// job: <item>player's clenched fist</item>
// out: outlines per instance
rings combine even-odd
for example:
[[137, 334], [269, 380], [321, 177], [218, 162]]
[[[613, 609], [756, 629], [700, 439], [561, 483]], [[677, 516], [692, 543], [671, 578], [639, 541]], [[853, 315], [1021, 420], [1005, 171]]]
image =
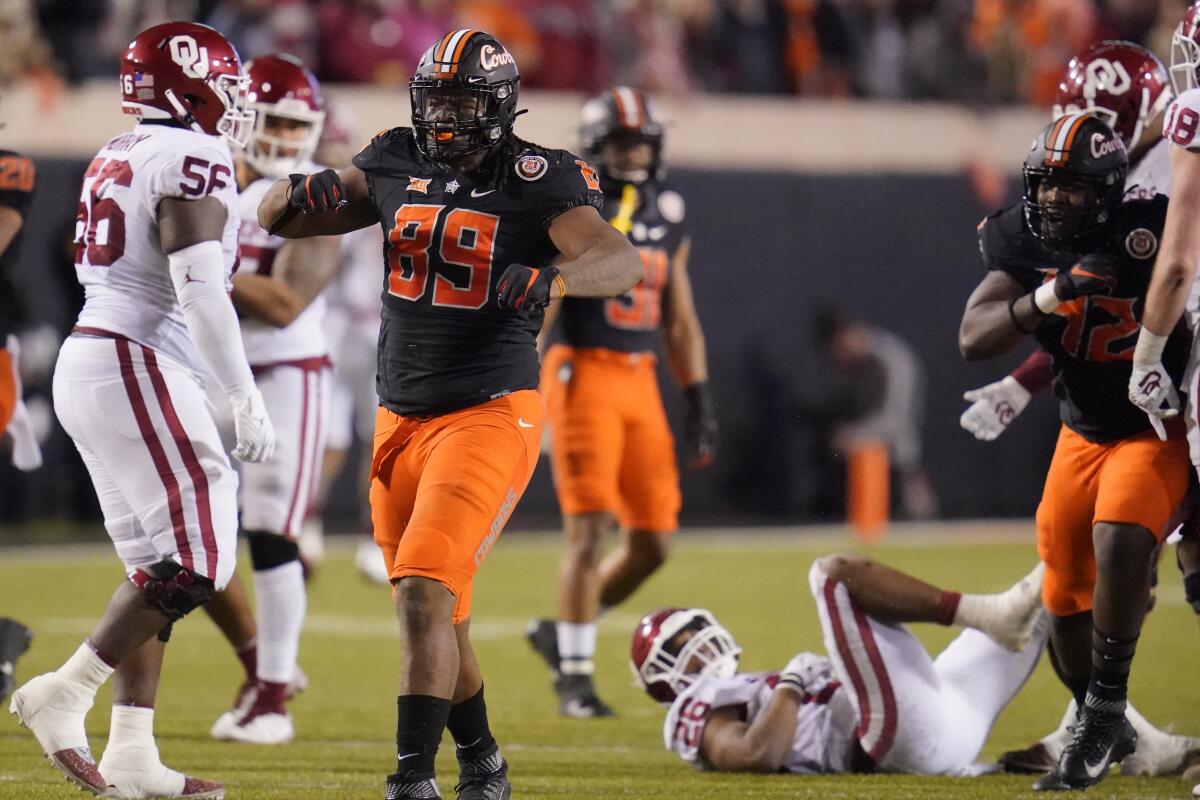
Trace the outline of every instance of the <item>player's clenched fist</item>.
[[515, 263], [507, 267], [497, 284], [498, 302], [501, 308], [509, 308], [522, 313], [546, 307], [551, 299], [551, 289], [560, 271], [554, 267], [535, 268]]
[[830, 674], [832, 667], [828, 658], [809, 652], [804, 652], [793, 657], [781, 672], [776, 687], [789, 689], [801, 695], [808, 693], [809, 687], [813, 686]]
[[289, 174], [290, 187], [288, 193], [288, 204], [302, 213], [307, 214], [339, 209], [347, 203], [347, 194], [340, 178], [335, 170], [328, 169], [310, 175], [300, 174]]
[[234, 416], [237, 443], [232, 455], [240, 461], [255, 463], [265, 461], [270, 458], [274, 451], [276, 438], [274, 428], [268, 414], [260, 392], [255, 386], [248, 392], [231, 398]]
[[1089, 254], [1080, 259], [1070, 270], [1061, 272], [1055, 277], [1054, 292], [1058, 299], [1063, 302], [1087, 295], [1109, 292], [1115, 290], [1117, 279], [1116, 273], [1117, 269], [1116, 263], [1103, 254]]

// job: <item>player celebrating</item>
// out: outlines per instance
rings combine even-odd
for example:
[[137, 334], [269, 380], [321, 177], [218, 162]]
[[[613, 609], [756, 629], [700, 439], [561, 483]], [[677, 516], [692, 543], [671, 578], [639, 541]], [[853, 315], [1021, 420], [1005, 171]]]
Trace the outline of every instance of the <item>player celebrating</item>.
[[[550, 665], [562, 715], [580, 718], [611, 715], [613, 711], [596, 696], [592, 680], [598, 614], [628, 598], [667, 558], [681, 503], [673, 440], [658, 389], [654, 363], [660, 338], [665, 339], [668, 361], [688, 401], [687, 445], [689, 469], [703, 467], [713, 459], [717, 428], [714, 403], [708, 387], [704, 336], [694, 304], [686, 265], [691, 244], [683, 227], [684, 201], [661, 177], [662, 126], [643, 93], [620, 86], [589, 101], [581, 111], [584, 155], [598, 164], [607, 220], [637, 247], [644, 266], [645, 279], [624, 296], [608, 299], [567, 298], [547, 313], [547, 328], [559, 307], [564, 344], [552, 346], [543, 363], [542, 388], [547, 403], [556, 491], [564, 517], [565, 547], [558, 576], [558, 621], [538, 620], [530, 624], [529, 641]], [[599, 549], [615, 518], [621, 529], [621, 545], [601, 563]]]
[[240, 316], [246, 353], [277, 432], [275, 452], [268, 461], [242, 466], [239, 495], [240, 523], [248, 543], [253, 567], [257, 625], [248, 615], [240, 586], [221, 594], [207, 607], [248, 667], [254, 665], [253, 682], [239, 691], [235, 707], [216, 721], [210, 733], [216, 738], [263, 744], [287, 743], [294, 735], [293, 721], [284, 704], [296, 674], [300, 637], [306, 610], [306, 591], [297, 540], [305, 513], [316, 490], [328, 426], [331, 366], [324, 331], [325, 301], [321, 294], [338, 265], [338, 241], [330, 236], [290, 242], [268, 233], [257, 223], [257, 206], [274, 181], [298, 169], [313, 169], [311, 158], [321, 134], [324, 112], [319, 86], [310, 72], [293, 56], [282, 54], [256, 58], [246, 64], [249, 106], [257, 116], [246, 148], [235, 164], [242, 222], [239, 234], [240, 257], [231, 295]]
[[[201, 375], [217, 381], [235, 409], [238, 443], [233, 455], [249, 462], [270, 457], [273, 429], [248, 365], [226, 287], [237, 249], [238, 207], [227, 140], [239, 142], [252, 116], [243, 107], [245, 81], [237, 51], [216, 30], [192, 23], [166, 23], [135, 36], [122, 57], [123, 110], [140, 118], [136, 128], [106, 143], [85, 173], [76, 226], [77, 272], [87, 297], [74, 332], [61, 349], [54, 380], [55, 410], [90, 471], [105, 517], [105, 525], [130, 578], [117, 589], [94, 631], [61, 668], [30, 680], [14, 693], [10, 709], [34, 734], [54, 765], [87, 791], [104, 796], [222, 798], [222, 786], [188, 777], [162, 766], [153, 735], [153, 706], [169, 627], [226, 585], [234, 569], [237, 523], [236, 480], [207, 407]], [[100, 685], [114, 677], [112, 724], [103, 760], [97, 768], [89, 751], [84, 722]]]
[[[1130, 170], [1126, 183], [1126, 199], [1152, 199], [1156, 194], [1171, 195], [1171, 179], [1168, 141], [1161, 135], [1163, 114], [1172, 98], [1167, 70], [1153, 53], [1132, 42], [1106, 41], [1093, 45], [1068, 63], [1067, 71], [1060, 82], [1052, 113], [1055, 119], [1067, 113], [1082, 111], [1092, 113], [1106, 121], [1122, 139], [1128, 151]], [[991, 441], [1001, 435], [1024, 410], [1034, 395], [1048, 388], [1054, 378], [1050, 355], [1038, 347], [1017, 369], [1001, 380], [964, 393], [964, 399], [972, 404], [961, 416], [960, 425], [981, 441]]]
[[[1060, 674], [1081, 708], [1072, 741], [1064, 749], [1055, 772], [1039, 781], [1038, 789], [1083, 788], [1100, 781], [1109, 766], [1133, 750], [1135, 735], [1125, 716], [1128, 675], [1149, 596], [1150, 569], [1159, 538], [1186, 493], [1186, 447], [1180, 430], [1158, 438], [1144, 415], [1118, 401], [1129, 379], [1133, 343], [1166, 209], [1166, 198], [1122, 202], [1128, 161], [1121, 140], [1098, 117], [1071, 112], [1042, 130], [1025, 162], [1025, 200], [993, 215], [980, 224], [980, 245], [989, 272], [968, 300], [959, 335], [960, 349], [968, 359], [991, 358], [1010, 350], [1031, 333], [1052, 356], [1063, 424], [1037, 515], [1038, 550], [1047, 568], [1043, 598], [1052, 616], [1051, 636]], [[1165, 359], [1178, 376], [1190, 345], [1183, 326], [1172, 335]]]
[[[631, 664], [646, 692], [661, 703], [670, 704], [663, 730], [665, 746], [690, 763], [721, 771], [832, 773], [880, 771], [943, 775], [963, 775], [978, 755], [996, 718], [1029, 677], [1045, 643], [1047, 626], [1039, 599], [1042, 565], [1009, 590], [998, 595], [973, 595], [944, 591], [864, 557], [837, 554], [816, 561], [808, 578], [817, 607], [828, 657], [800, 652], [779, 672], [736, 674], [740, 648], [707, 610], [664, 609], [644, 616], [634, 633]], [[903, 623], [926, 622], [967, 628], [934, 660]]]
[[510, 798], [507, 769], [487, 723], [482, 677], [468, 636], [473, 576], [497, 540], [529, 480], [538, 455], [544, 405], [537, 391], [538, 363], [535, 339], [546, 303], [560, 296], [610, 297], [630, 289], [643, 275], [635, 248], [596, 213], [603, 200], [595, 171], [575, 155], [526, 143], [513, 134], [520, 78], [512, 55], [498, 40], [480, 30], [450, 31], [425, 52], [410, 83], [413, 127], [380, 132], [345, 170], [293, 175], [273, 187], [258, 210], [263, 226], [288, 238], [343, 233], [380, 222], [387, 238], [384, 307], [378, 343], [378, 409], [370, 493], [374, 533], [390, 569], [402, 645], [397, 735], [397, 771], [387, 778], [387, 798], [438, 797], [433, 765], [444, 728], [451, 729], [460, 766], [459, 799]]

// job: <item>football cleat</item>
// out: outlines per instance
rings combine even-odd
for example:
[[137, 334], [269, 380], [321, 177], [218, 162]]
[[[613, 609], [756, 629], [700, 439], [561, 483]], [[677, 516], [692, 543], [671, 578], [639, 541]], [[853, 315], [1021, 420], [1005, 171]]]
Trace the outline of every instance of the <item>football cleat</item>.
[[223, 785], [217, 782], [198, 779], [171, 769], [161, 763], [156, 747], [110, 747], [105, 752], [100, 765], [100, 771], [109, 784], [109, 796], [123, 798], [184, 798], [188, 800], [223, 800], [225, 793]]
[[1057, 764], [1057, 760], [1043, 742], [1039, 741], [1027, 748], [1020, 750], [1008, 751], [1002, 754], [998, 760], [1005, 772], [1019, 774], [1042, 774], [1051, 772]]
[[1137, 745], [1133, 753], [1120, 762], [1121, 775], [1129, 776], [1162, 776], [1180, 774], [1188, 767], [1200, 759], [1200, 738], [1173, 735], [1165, 733], [1155, 737], [1139, 734]]
[[25, 626], [9, 618], [0, 618], [0, 704], [4, 701], [12, 691], [15, 685], [14, 672], [16, 660], [30, 647], [33, 636], [32, 632]]
[[403, 778], [396, 773], [388, 776], [385, 786], [385, 800], [420, 800], [441, 799], [441, 794], [437, 784], [433, 779], [410, 780]]
[[211, 737], [224, 741], [235, 741], [253, 744], [286, 744], [294, 738], [294, 725], [291, 715], [287, 713], [280, 695], [276, 694], [277, 699], [272, 700], [261, 683], [246, 694], [242, 706], [224, 714], [215, 722], [210, 731]]
[[455, 788], [457, 800], [510, 800], [512, 793], [512, 787], [508, 780], [508, 766], [506, 761], [497, 757], [500, 765], [492, 771], [475, 774], [469, 774], [466, 768], [460, 774], [460, 781]]
[[585, 719], [597, 717], [613, 717], [616, 713], [596, 695], [591, 675], [561, 675], [554, 680], [555, 690], [559, 697], [559, 712], [561, 716], [578, 719]]
[[21, 725], [31, 729], [51, 764], [82, 789], [96, 796], [108, 796], [108, 784], [97, 768], [89, 747], [83, 722], [93, 703], [92, 698], [82, 695], [74, 686], [53, 671], [32, 679], [13, 693], [9, 709], [18, 719]]
[[1037, 791], [1056, 791], [1086, 789], [1100, 782], [1107, 774], [1111, 765], [1119, 762], [1135, 751], [1138, 735], [1123, 713], [1099, 713], [1085, 708], [1081, 714], [1072, 740], [1063, 751], [1056, 769], [1037, 781], [1033, 788]]
[[547, 665], [553, 677], [558, 678], [560, 663], [557, 640], [557, 629], [555, 621], [546, 619], [534, 619], [528, 623], [526, 631], [526, 638], [532, 648], [543, 660]]

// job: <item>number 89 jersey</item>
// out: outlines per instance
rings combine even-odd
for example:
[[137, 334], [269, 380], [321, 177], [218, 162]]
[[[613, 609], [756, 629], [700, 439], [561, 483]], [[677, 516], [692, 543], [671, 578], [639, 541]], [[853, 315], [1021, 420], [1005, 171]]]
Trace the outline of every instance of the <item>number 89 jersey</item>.
[[162, 124], [138, 124], [133, 131], [109, 140], [85, 171], [77, 210], [75, 236], [77, 277], [85, 290], [85, 302], [77, 325], [117, 333], [172, 358], [201, 376], [207, 371], [191, 339], [177, 296], [166, 255], [160, 247], [157, 214], [160, 201], [170, 198], [193, 200], [212, 195], [224, 206], [227, 214], [221, 240], [227, 283], [236, 258], [239, 217], [233, 167], [228, 148], [219, 138]]
[[609, 222], [626, 234], [638, 250], [643, 263], [644, 280], [622, 296], [606, 299], [574, 298], [569, 296], [562, 302], [561, 323], [565, 343], [576, 348], [602, 348], [624, 352], [653, 352], [657, 349], [662, 318], [662, 297], [670, 277], [672, 259], [686, 235], [683, 225], [685, 205], [681, 196], [663, 181], [655, 179], [639, 185], [619, 183], [601, 179], [606, 198], [604, 215]]
[[558, 254], [548, 235], [548, 225], [558, 215], [578, 205], [603, 206], [597, 175], [586, 163], [567, 151], [546, 149], [514, 139], [491, 154], [483, 172], [468, 177], [429, 160], [416, 147], [410, 128], [398, 128], [378, 134], [354, 159], [354, 165], [363, 171], [385, 235], [384, 254], [386, 274], [378, 349], [377, 388], [381, 404], [405, 417], [441, 414], [477, 405], [508, 393], [537, 387], [539, 363], [534, 340], [543, 320], [541, 310], [526, 316], [498, 307], [496, 285], [510, 263], [539, 267], [551, 264]]

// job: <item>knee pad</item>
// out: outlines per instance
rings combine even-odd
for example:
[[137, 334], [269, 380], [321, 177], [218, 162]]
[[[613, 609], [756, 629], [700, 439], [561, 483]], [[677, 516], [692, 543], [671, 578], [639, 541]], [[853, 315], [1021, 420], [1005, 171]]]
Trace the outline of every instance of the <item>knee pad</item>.
[[299, 548], [295, 541], [284, 536], [270, 533], [253, 532], [247, 534], [253, 569], [257, 571], [262, 571], [285, 565], [299, 559]]
[[165, 560], [147, 567], [137, 569], [130, 578], [150, 604], [162, 611], [172, 623], [180, 619], [209, 600], [215, 587], [211, 580], [183, 567], [175, 562]]
[[1200, 572], [1184, 576], [1183, 582], [1186, 600], [1191, 606], [1196, 614], [1200, 616]]

